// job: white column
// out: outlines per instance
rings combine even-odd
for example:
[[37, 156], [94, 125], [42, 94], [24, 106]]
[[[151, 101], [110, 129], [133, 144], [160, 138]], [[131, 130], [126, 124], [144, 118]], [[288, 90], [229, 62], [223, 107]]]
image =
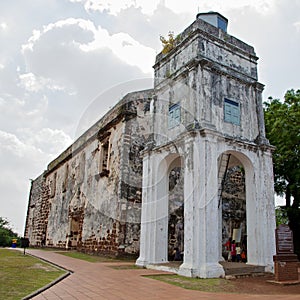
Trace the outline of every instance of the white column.
[[192, 153], [186, 157], [185, 172], [185, 184], [184, 188], [185, 204], [185, 243], [184, 262], [180, 267], [179, 274], [186, 276], [205, 278], [213, 278], [225, 275], [223, 268], [219, 263], [219, 229], [218, 192], [217, 165], [217, 154], [215, 145], [212, 140], [208, 141], [208, 137], [199, 137], [187, 146], [193, 150], [186, 153]]
[[[199, 170], [199, 159], [194, 159], [194, 141], [191, 139], [190, 141], [186, 141], [186, 146], [184, 168], [184, 260], [182, 265], [180, 266], [179, 273], [181, 275], [189, 277], [196, 277], [198, 273], [197, 267], [198, 267], [199, 254], [197, 251], [196, 246], [194, 246], [198, 244], [198, 236], [197, 232], [199, 231], [200, 222], [198, 214], [197, 203], [195, 200], [200, 192], [199, 189], [200, 178], [195, 177], [195, 175]], [[195, 182], [195, 179], [198, 179], [198, 182]]]
[[149, 175], [148, 171], [151, 167], [151, 163], [150, 154], [147, 154], [143, 159], [143, 173], [142, 200], [141, 221], [140, 244], [140, 253], [139, 257], [136, 262], [136, 265], [145, 266], [149, 264], [151, 260], [151, 253], [153, 253], [153, 249], [150, 248], [154, 246], [154, 240], [152, 240], [154, 230], [153, 229], [154, 224], [153, 223], [153, 210], [152, 206], [153, 204], [151, 201], [153, 193], [152, 177]]
[[156, 176], [157, 180], [155, 184], [155, 220], [155, 255], [153, 263], [164, 263], [168, 261], [168, 250], [167, 252], [168, 244], [168, 203], [169, 199], [168, 194], [169, 190], [168, 181], [168, 163], [163, 159], [159, 164]]
[[163, 159], [164, 155], [155, 153], [154, 154], [145, 156], [143, 162], [143, 194], [141, 218], [140, 252], [140, 255], [136, 262], [137, 265], [144, 266], [151, 264], [163, 263], [167, 262], [168, 220], [168, 185], [167, 162]]
[[255, 174], [247, 180], [246, 185], [247, 217], [248, 245], [248, 264], [258, 265], [266, 267], [266, 271], [273, 272], [273, 256], [275, 253], [275, 229], [276, 225], [275, 218], [274, 193], [273, 182], [273, 175], [271, 154], [268, 151], [263, 153], [260, 151], [259, 155], [253, 156]]

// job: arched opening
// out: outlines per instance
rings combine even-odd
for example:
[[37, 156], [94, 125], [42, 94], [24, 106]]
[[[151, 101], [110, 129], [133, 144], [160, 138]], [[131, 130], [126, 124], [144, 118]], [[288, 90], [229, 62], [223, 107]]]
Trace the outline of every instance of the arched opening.
[[169, 202], [168, 209], [169, 213], [168, 222], [168, 261], [183, 261], [184, 245], [184, 208], [183, 185], [183, 177], [182, 170], [183, 170], [181, 166], [175, 166], [169, 173]]
[[174, 261], [176, 252], [176, 260], [182, 260], [184, 247], [184, 241], [183, 236], [184, 224], [183, 215], [184, 217], [183, 200], [183, 176], [182, 159], [180, 155], [176, 153], [168, 154], [161, 162], [159, 166], [157, 175], [160, 179], [157, 184], [156, 188], [157, 192], [156, 213], [156, 223], [157, 227], [156, 242], [156, 254], [155, 262], [161, 262]]
[[[247, 262], [247, 221], [246, 198], [246, 184], [245, 175], [246, 177], [245, 167], [242, 161], [238, 158], [234, 152], [228, 152], [222, 154], [219, 158], [219, 206], [221, 210], [222, 219], [221, 223], [222, 229], [222, 235], [221, 239], [222, 243], [222, 256], [226, 261], [239, 262]], [[230, 244], [228, 242], [230, 238]]]

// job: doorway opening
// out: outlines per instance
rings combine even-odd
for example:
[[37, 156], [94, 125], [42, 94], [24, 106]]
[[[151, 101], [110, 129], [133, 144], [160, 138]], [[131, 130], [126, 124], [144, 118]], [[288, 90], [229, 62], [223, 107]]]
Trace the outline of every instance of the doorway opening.
[[[226, 261], [241, 262], [247, 262], [247, 230], [246, 195], [245, 172], [244, 167], [240, 160], [233, 154], [222, 154], [219, 160], [219, 167], [222, 163], [227, 166], [223, 171], [222, 178], [220, 198], [222, 217], [222, 256]], [[235, 245], [233, 250], [228, 244], [229, 238]], [[219, 175], [220, 177], [220, 170]]]

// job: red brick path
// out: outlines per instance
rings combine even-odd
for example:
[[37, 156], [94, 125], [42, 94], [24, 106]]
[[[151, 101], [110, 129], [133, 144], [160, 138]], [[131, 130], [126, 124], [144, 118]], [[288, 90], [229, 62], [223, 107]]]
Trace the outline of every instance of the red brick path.
[[232, 300], [261, 299], [270, 299], [274, 300], [281, 299], [287, 300], [296, 299], [300, 299], [300, 295], [252, 295], [211, 293], [188, 290], [142, 276], [142, 275], [161, 274], [162, 272], [153, 270], [139, 269], [131, 269], [117, 270], [110, 267], [109, 266], [117, 263], [90, 263], [85, 261], [64, 256], [50, 251], [32, 250], [26, 252], [54, 263], [74, 272], [69, 276], [31, 299], [38, 300], [55, 300], [62, 299], [67, 300], [72, 299], [87, 300], [91, 299], [104, 300], [108, 299], [111, 300], [131, 299], [138, 300], [157, 299], [162, 300], [167, 299], [186, 300], [201, 299], [220, 300], [228, 299]]

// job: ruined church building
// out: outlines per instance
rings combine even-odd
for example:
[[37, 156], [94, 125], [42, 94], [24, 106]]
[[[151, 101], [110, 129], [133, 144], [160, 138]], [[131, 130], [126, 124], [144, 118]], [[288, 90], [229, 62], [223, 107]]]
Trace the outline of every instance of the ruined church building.
[[182, 261], [177, 273], [185, 276], [207, 278], [224, 276], [224, 269], [220, 263], [226, 255], [223, 245], [231, 236], [247, 250], [247, 264], [265, 267], [265, 271], [273, 271], [273, 256], [275, 252], [275, 219], [272, 156], [272, 148], [265, 136], [262, 97], [263, 86], [257, 79], [257, 58], [254, 48], [227, 33], [227, 19], [218, 13], [198, 13], [196, 20], [177, 37], [173, 46], [169, 51], [157, 54], [154, 66], [154, 88], [130, 93], [122, 99], [68, 148], [49, 164], [46, 171], [32, 181], [24, 236], [29, 238], [31, 245], [72, 249], [88, 253], [118, 255], [131, 254], [137, 256], [136, 265], [143, 266], [165, 264], [174, 259], [174, 249], [178, 252]]

